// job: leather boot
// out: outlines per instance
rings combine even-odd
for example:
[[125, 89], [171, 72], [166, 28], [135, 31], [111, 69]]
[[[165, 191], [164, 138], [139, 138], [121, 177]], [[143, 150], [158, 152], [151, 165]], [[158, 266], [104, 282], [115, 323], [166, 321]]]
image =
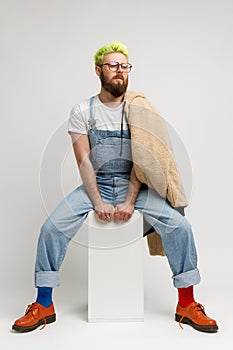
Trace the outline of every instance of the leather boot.
[[42, 329], [43, 327], [44, 329], [45, 325], [56, 321], [56, 316], [53, 303], [47, 308], [36, 302], [29, 305], [28, 306], [26, 310], [25, 315], [20, 318], [16, 320], [12, 327], [12, 329], [18, 332], [22, 333], [32, 331], [39, 327], [39, 326], [43, 325]]
[[183, 324], [187, 324], [191, 326], [195, 329], [199, 331], [211, 333], [213, 333], [217, 332], [218, 328], [216, 321], [208, 317], [205, 312], [204, 307], [200, 304], [196, 302], [193, 302], [193, 303], [184, 308], [183, 308], [178, 304], [176, 309], [175, 320], [180, 323], [179, 324], [182, 329], [181, 323]]

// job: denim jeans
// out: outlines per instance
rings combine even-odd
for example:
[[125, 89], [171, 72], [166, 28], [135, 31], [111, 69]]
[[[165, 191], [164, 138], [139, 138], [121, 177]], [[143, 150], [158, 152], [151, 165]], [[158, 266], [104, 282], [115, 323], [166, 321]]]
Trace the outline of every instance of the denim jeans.
[[[192, 229], [187, 219], [181, 215], [178, 211], [171, 207], [169, 203], [158, 195], [155, 190], [142, 186], [137, 198], [135, 205], [135, 209], [141, 211], [147, 222], [151, 224], [161, 237], [165, 253], [172, 272], [173, 283], [176, 288], [181, 288], [200, 283], [200, 275], [197, 266], [197, 256]], [[78, 239], [78, 231], [87, 217], [89, 211], [93, 210], [93, 205], [83, 185], [81, 185], [68, 195], [57, 207], [42, 226], [38, 242], [37, 253], [35, 268], [35, 283], [36, 287], [42, 286], [53, 287], [60, 285], [59, 271], [67, 250], [68, 245], [71, 239]], [[115, 205], [124, 202], [127, 193], [129, 176], [125, 175], [121, 176], [101, 177], [97, 176], [98, 187], [104, 202]]]

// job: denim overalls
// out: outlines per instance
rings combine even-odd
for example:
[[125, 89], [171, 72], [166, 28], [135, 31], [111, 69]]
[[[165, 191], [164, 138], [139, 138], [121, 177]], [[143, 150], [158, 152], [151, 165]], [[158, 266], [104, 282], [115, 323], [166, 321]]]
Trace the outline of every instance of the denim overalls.
[[[191, 226], [187, 219], [171, 206], [165, 199], [161, 198], [153, 188], [142, 187], [139, 192], [134, 207], [141, 212], [146, 220], [161, 236], [163, 245], [172, 273], [173, 283], [176, 288], [183, 288], [200, 283], [200, 275], [197, 266], [197, 254]], [[90, 211], [94, 208], [85, 188], [82, 184], [64, 198], [41, 227], [37, 250], [37, 255], [35, 267], [35, 286], [55, 287], [60, 284], [59, 271], [67, 250], [68, 245], [71, 239], [81, 245], [86, 245], [86, 241], [83, 243], [80, 229]], [[121, 124], [121, 129], [112, 131], [96, 129], [94, 114], [94, 99], [93, 96], [90, 100], [89, 133], [91, 152], [90, 159], [94, 168], [99, 191], [104, 202], [116, 205], [124, 202], [127, 193], [132, 163], [131, 158], [130, 135], [129, 128], [123, 131], [123, 117]], [[84, 229], [84, 240], [87, 237]]]
[[131, 171], [132, 165], [131, 147], [130, 136], [130, 132], [129, 127], [125, 130], [123, 130], [123, 123], [124, 105], [123, 108], [122, 115], [121, 130], [101, 130], [96, 128], [94, 113], [94, 103], [95, 95], [90, 100], [90, 111], [88, 123], [89, 125], [89, 129], [88, 133], [89, 137], [91, 150], [90, 155], [90, 159], [94, 168], [96, 175], [99, 176], [129, 175]]

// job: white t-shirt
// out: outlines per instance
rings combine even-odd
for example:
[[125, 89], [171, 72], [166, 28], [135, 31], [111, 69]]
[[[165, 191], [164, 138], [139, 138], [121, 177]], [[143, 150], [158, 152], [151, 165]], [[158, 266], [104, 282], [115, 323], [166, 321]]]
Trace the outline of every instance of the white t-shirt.
[[[93, 112], [94, 118], [96, 122], [96, 128], [102, 130], [120, 130], [121, 126], [121, 121], [123, 109], [123, 101], [119, 106], [115, 107], [109, 107], [102, 103], [97, 94], [94, 99], [94, 105]], [[88, 121], [90, 118], [90, 99], [87, 99], [82, 102], [78, 104], [74, 105], [71, 111], [68, 126], [68, 132], [71, 132], [83, 134], [88, 134]], [[124, 112], [123, 123], [123, 130], [128, 128]]]

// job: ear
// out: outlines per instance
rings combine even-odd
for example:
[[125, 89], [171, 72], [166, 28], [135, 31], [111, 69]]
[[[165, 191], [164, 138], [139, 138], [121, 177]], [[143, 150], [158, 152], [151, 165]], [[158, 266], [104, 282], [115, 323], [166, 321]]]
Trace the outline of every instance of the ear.
[[98, 76], [100, 76], [101, 72], [101, 67], [97, 66], [95, 66], [95, 71]]

